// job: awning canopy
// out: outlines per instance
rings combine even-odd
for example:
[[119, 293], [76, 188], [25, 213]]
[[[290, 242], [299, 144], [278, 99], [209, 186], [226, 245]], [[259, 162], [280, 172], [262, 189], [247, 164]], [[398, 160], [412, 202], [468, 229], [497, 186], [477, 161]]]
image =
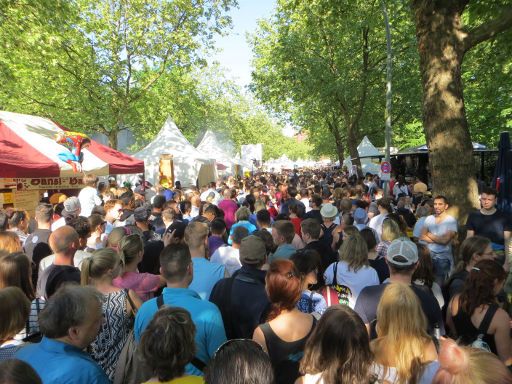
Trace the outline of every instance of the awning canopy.
[[[36, 116], [0, 111], [0, 178], [10, 178], [73, 177], [81, 174], [73, 171], [72, 166], [59, 158], [59, 154], [69, 150], [55, 141], [57, 134], [68, 130], [49, 119]], [[91, 140], [91, 145], [82, 151], [83, 155], [82, 170], [86, 173], [93, 173], [99, 176], [115, 174], [144, 173], [144, 162], [118, 151]]]

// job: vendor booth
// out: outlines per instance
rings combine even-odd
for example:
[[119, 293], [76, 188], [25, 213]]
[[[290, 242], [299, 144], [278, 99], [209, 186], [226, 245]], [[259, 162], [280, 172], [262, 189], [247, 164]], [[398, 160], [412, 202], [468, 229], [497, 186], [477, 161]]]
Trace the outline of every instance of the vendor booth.
[[169, 161], [165, 167], [172, 168], [172, 174], [174, 179], [170, 179], [170, 169], [164, 177], [169, 184], [179, 181], [183, 187], [198, 185], [202, 186], [208, 183], [216, 180], [216, 163], [213, 157], [209, 154], [199, 152], [195, 147], [191, 145], [169, 116], [165, 123], [153, 141], [140, 151], [134, 154], [134, 156], [143, 160], [145, 164], [145, 175], [146, 179], [153, 184], [160, 183], [162, 175], [161, 162], [162, 155], [165, 159], [172, 158], [172, 163]]
[[[78, 148], [80, 162], [71, 161], [74, 154], [66, 144], [60, 144], [56, 138], [69, 138], [73, 134], [89, 140], [85, 135], [72, 132], [49, 119], [41, 117], [1, 111], [0, 113], [0, 204], [13, 206], [21, 209], [32, 210], [39, 201], [42, 193], [47, 190], [79, 189], [83, 187], [82, 180], [84, 173], [92, 173], [99, 176], [140, 173], [144, 173], [144, 165], [142, 161], [91, 140], [83, 149]], [[67, 154], [71, 157], [68, 161], [63, 160]]]

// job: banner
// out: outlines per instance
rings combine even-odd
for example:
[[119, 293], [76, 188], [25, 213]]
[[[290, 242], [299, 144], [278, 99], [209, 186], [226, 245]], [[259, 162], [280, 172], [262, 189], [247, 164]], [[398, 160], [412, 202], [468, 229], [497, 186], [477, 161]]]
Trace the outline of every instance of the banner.
[[82, 176], [78, 177], [58, 177], [36, 178], [0, 178], [0, 188], [14, 188], [19, 191], [28, 190], [46, 190], [69, 189], [80, 189], [84, 187]]

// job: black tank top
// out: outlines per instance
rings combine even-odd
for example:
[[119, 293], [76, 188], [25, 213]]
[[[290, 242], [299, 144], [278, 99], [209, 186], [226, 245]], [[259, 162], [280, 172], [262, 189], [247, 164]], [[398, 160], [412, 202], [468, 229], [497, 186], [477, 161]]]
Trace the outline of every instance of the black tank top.
[[316, 326], [316, 320], [313, 316], [313, 322], [310, 330], [306, 336], [299, 340], [291, 342], [287, 342], [278, 337], [267, 322], [259, 326], [264, 335], [269, 356], [271, 360], [275, 375], [276, 384], [293, 384], [300, 375], [299, 372], [299, 364], [303, 356], [305, 344]]
[[487, 310], [481, 323], [478, 328], [474, 326], [469, 315], [459, 307], [458, 312], [453, 318], [453, 322], [458, 336], [462, 345], [469, 345], [475, 341], [479, 334], [484, 334], [483, 341], [487, 343], [494, 354], [497, 354], [496, 343], [495, 345], [494, 335], [487, 333], [492, 319], [498, 308], [496, 305], [490, 305]]

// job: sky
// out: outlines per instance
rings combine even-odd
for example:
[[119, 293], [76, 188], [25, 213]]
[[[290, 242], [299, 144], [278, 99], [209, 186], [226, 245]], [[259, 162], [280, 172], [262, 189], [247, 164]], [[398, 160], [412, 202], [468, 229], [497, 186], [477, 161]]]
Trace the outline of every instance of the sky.
[[231, 78], [243, 87], [247, 86], [250, 82], [251, 78], [251, 65], [252, 51], [246, 39], [246, 33], [253, 33], [256, 29], [258, 19], [267, 18], [271, 16], [275, 5], [275, 0], [238, 0], [239, 5], [238, 8], [232, 8], [229, 13], [232, 18], [232, 29], [228, 31], [226, 36], [217, 37], [215, 45], [219, 52], [212, 56], [211, 60], [220, 62], [221, 67], [225, 68], [226, 77]]
[[[251, 69], [252, 51], [245, 35], [254, 33], [257, 27], [257, 20], [269, 18], [272, 14], [276, 4], [276, 0], [238, 0], [239, 5], [238, 8], [233, 8], [229, 13], [232, 18], [232, 29], [224, 36], [217, 37], [215, 44], [218, 52], [210, 58], [211, 61], [217, 61], [224, 70], [227, 78], [231, 78], [244, 89], [251, 82]], [[283, 129], [283, 134], [287, 136], [293, 136], [296, 132], [292, 127], [288, 126]]]

